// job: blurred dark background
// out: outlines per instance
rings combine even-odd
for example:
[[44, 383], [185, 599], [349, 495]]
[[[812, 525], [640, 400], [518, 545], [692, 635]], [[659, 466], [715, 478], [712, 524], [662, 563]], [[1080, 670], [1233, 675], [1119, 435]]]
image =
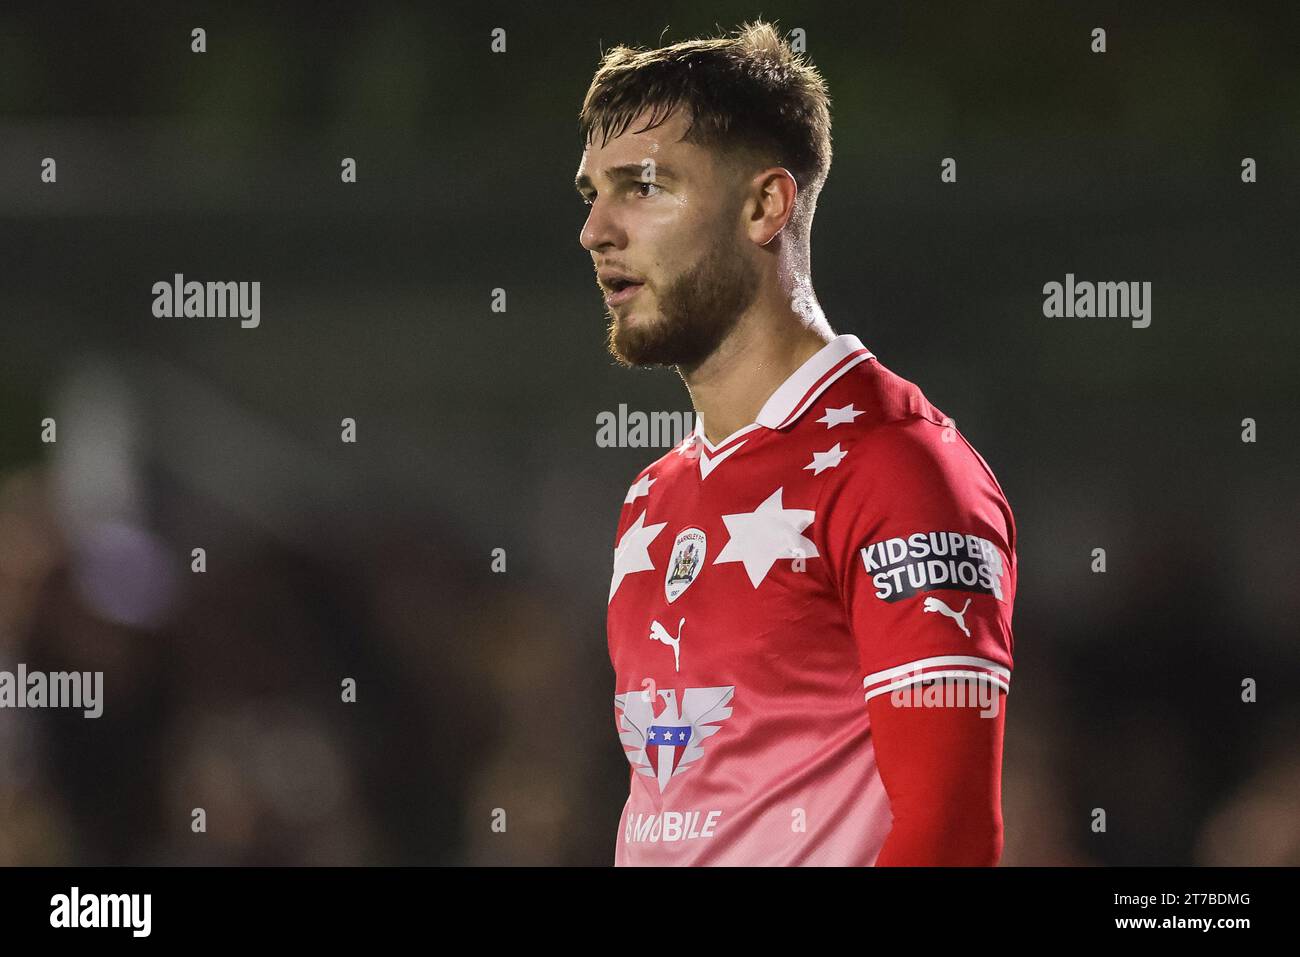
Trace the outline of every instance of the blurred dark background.
[[[335, 4], [238, 9], [229, 4], [0, 7], [0, 668], [103, 670], [105, 713], [0, 710], [0, 864], [610, 864], [629, 771], [616, 738], [604, 624], [614, 528], [628, 482], [663, 450], [596, 446], [599, 411], [691, 409], [674, 372], [619, 369], [605, 352], [603, 309], [578, 232], [587, 212], [570, 185], [581, 153], [576, 113], [603, 48], [676, 42], [761, 16], [802, 31], [832, 94], [835, 158], [814, 225], [814, 284], [836, 332], [852, 332], [950, 415], [995, 469], [1018, 518], [1020, 574], [1004, 778], [1005, 864], [1300, 864], [1297, 534], [1297, 250], [1300, 237], [1300, 13], [1295, 6], [1008, 3], [975, 5], [656, 3], [649, 7]], [[151, 285], [180, 271], [187, 279], [261, 281], [261, 324], [153, 317]], [[1042, 285], [1078, 279], [1152, 282], [1153, 321], [1044, 319]], [[958, 183], [939, 183], [939, 162], [957, 158]], [[358, 183], [340, 183], [341, 158], [357, 159]], [[1090, 53], [1090, 30], [1107, 29], [1108, 53]], [[57, 159], [58, 184], [40, 182], [42, 158]], [[1241, 703], [1242, 679], [1259, 681], [1259, 702]], [[356, 418], [357, 443], [339, 442], [342, 418]], [[207, 549], [208, 572], [190, 573], [193, 547]], [[190, 53], [192, 28], [207, 30], [207, 53]], [[1258, 161], [1259, 182], [1240, 182], [1245, 156]], [[194, 807], [207, 809], [208, 833], [191, 833]], [[40, 441], [45, 417], [57, 419], [57, 444]], [[357, 680], [357, 702], [340, 702], [342, 679]], [[1108, 572], [1090, 572], [1095, 547], [1106, 548]], [[1258, 422], [1258, 442], [1240, 441], [1245, 417]], [[1107, 810], [1106, 834], [1089, 828], [1096, 807]], [[506, 53], [490, 52], [495, 27], [506, 30]]]

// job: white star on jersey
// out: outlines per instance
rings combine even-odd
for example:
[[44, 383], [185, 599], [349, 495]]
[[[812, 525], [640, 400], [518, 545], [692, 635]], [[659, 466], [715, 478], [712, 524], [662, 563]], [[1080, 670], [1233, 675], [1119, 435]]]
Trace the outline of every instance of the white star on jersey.
[[644, 511], [625, 532], [614, 551], [614, 567], [609, 596], [607, 603], [611, 602], [619, 586], [626, 575], [640, 571], [653, 570], [653, 564], [648, 554], [648, 547], [667, 524], [663, 523], [647, 526], [643, 525], [647, 513]]
[[820, 556], [815, 544], [800, 533], [815, 520], [814, 510], [787, 509], [782, 506], [783, 487], [778, 489], [752, 512], [726, 515], [722, 518], [731, 537], [713, 563], [742, 562], [755, 590], [777, 560], [783, 558], [808, 558]]
[[851, 424], [855, 418], [864, 412], [856, 410], [851, 402], [848, 406], [840, 408], [827, 407], [822, 418], [816, 420], [817, 422], [826, 423], [828, 430], [836, 425], [846, 423]]
[[819, 475], [821, 471], [838, 466], [847, 454], [838, 443], [830, 449], [824, 452], [814, 452], [812, 462], [805, 466], [803, 470], [813, 470], [815, 475]]
[[647, 474], [632, 485], [629, 489], [624, 501], [626, 505], [632, 503], [640, 496], [647, 496], [651, 485], [657, 480], [651, 477]]

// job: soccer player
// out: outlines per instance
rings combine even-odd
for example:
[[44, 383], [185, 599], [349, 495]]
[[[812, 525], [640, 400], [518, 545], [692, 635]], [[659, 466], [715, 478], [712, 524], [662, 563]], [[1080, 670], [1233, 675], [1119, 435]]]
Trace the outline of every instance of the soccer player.
[[985, 461], [916, 386], [888, 370], [853, 334], [834, 335], [812, 289], [809, 260], [811, 219], [832, 158], [828, 98], [822, 77], [762, 20], [723, 36], [643, 51], [616, 46], [603, 57], [582, 105], [580, 124], [585, 146], [575, 183], [590, 209], [581, 231], [609, 312], [609, 349], [624, 366], [675, 366], [697, 413], [694, 434], [638, 474], [626, 493], [616, 534], [608, 607], [608, 650], [616, 677], [613, 718], [632, 770], [614, 856], [616, 865], [995, 865], [1003, 848], [1000, 781], [1006, 693], [1012, 665], [1012, 610], [1016, 584], [1015, 524], [1004, 494]]

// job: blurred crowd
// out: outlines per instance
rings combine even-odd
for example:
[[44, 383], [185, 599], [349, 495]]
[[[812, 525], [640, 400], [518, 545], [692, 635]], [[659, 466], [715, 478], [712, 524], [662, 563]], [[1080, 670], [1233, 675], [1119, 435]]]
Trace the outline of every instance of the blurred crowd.
[[[0, 479], [0, 666], [104, 672], [104, 713], [96, 720], [69, 709], [0, 710], [0, 864], [609, 864], [628, 771], [615, 738], [600, 581], [558, 580], [525, 571], [494, 575], [486, 551], [433, 519], [348, 525], [307, 511], [292, 534], [268, 531], [178, 482], [143, 453], [123, 458], [109, 442], [88, 458], [51, 452]], [[1212, 608], [1215, 582], [1177, 564], [1178, 542], [1161, 538], [1151, 562], [1168, 569], [1123, 610], [1126, 626], [1111, 636], [1070, 633], [1082, 627], [1033, 596], [1035, 573], [1022, 554], [1022, 595], [1004, 764], [1005, 864], [1299, 864], [1300, 860], [1300, 758], [1294, 710], [1234, 701], [1234, 676], [1247, 668]], [[136, 434], [102, 413], [113, 401], [102, 380], [94, 402], [101, 429]], [[202, 515], [206, 571], [192, 570], [195, 515]], [[76, 405], [66, 406], [64, 444], [78, 419]], [[1153, 639], [1133, 646], [1120, 636], [1136, 632]], [[1106, 812], [1105, 831], [1092, 829], [1098, 807]], [[1266, 695], [1284, 693], [1265, 679]]]

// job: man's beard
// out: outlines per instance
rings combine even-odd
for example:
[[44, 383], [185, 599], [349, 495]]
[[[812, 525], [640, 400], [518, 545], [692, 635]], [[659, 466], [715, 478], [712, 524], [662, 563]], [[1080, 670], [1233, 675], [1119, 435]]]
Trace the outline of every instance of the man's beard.
[[677, 278], [657, 295], [658, 317], [644, 317], [631, 325], [616, 318], [612, 310], [608, 331], [608, 347], [612, 355], [625, 366], [674, 365], [684, 370], [695, 369], [718, 348], [757, 296], [758, 270], [747, 257], [737, 252], [733, 240], [720, 239], [696, 265]]

